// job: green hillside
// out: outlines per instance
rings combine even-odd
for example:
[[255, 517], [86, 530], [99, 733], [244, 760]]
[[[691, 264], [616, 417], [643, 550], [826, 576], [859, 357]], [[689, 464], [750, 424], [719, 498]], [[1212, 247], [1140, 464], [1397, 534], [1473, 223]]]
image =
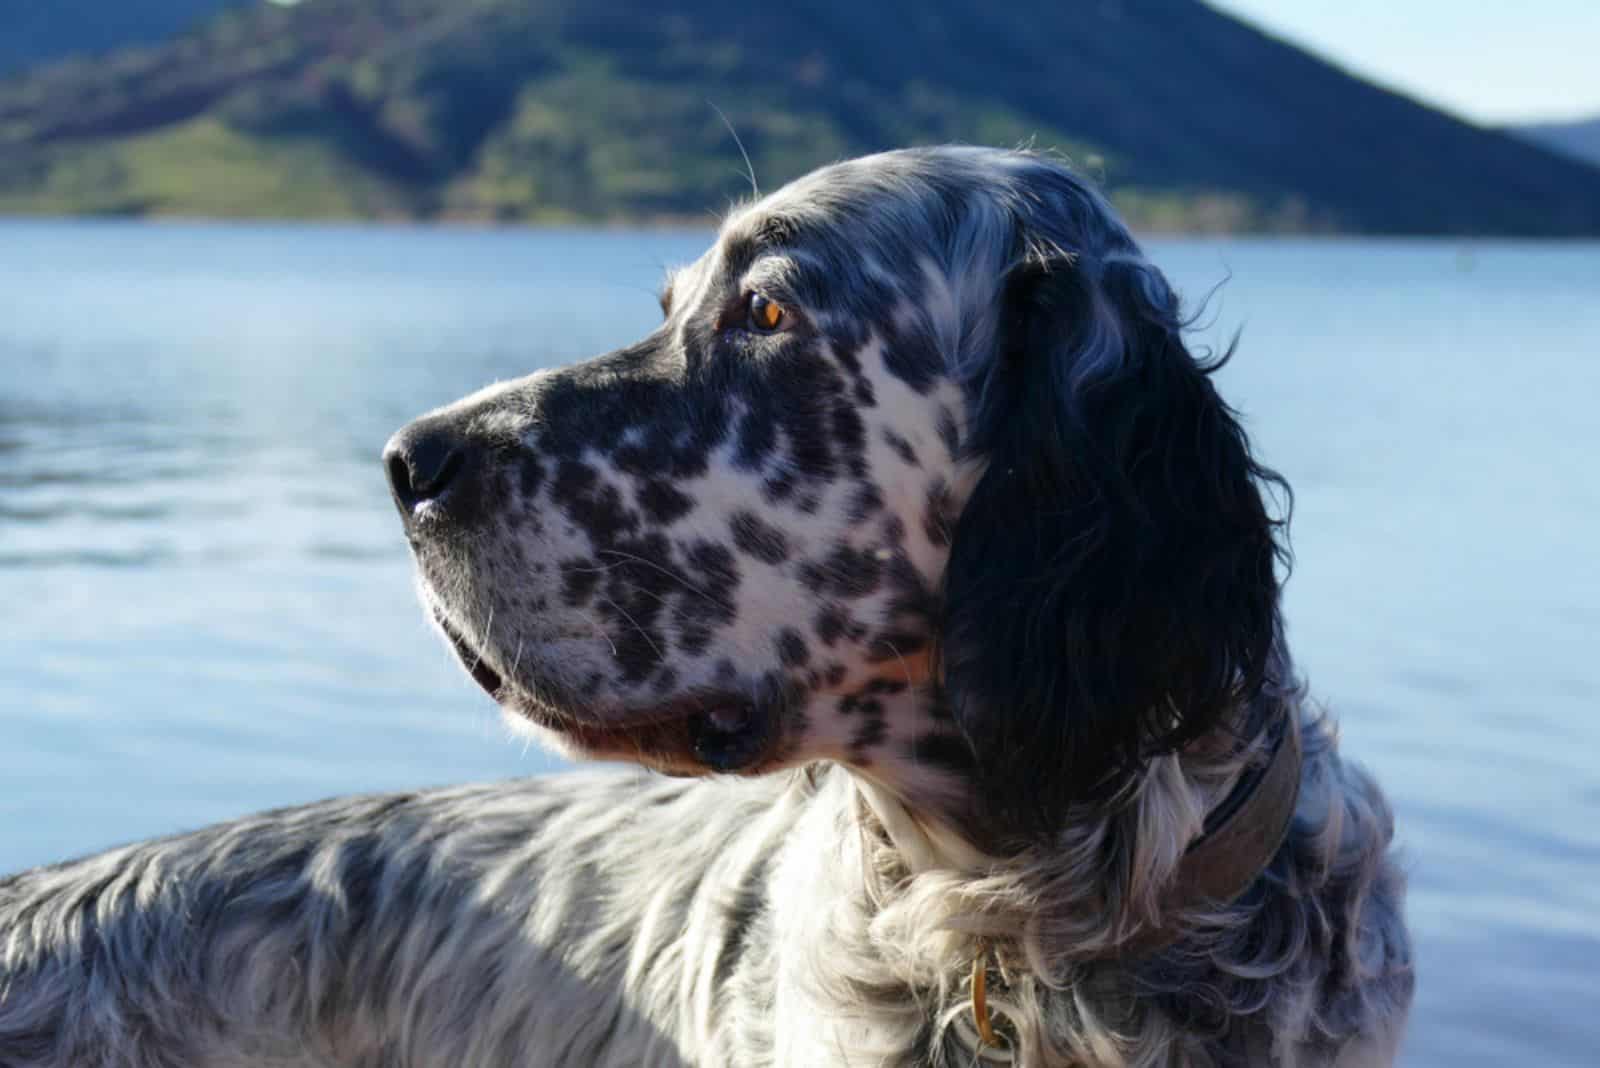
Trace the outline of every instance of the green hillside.
[[1100, 178], [1140, 225], [1170, 229], [1296, 229], [1469, 234], [1600, 234], [1600, 170], [1494, 131], [1478, 129], [1367, 84], [1192, 0], [1133, 0], [1017, 5], [961, 0], [871, 3], [797, 0], [782, 7], [699, 0], [669, 8], [636, 0], [310, 0], [291, 8], [256, 4], [230, 11], [168, 43], [34, 69], [0, 83], [0, 212], [323, 217], [446, 217], [521, 220], [705, 218], [748, 189], [741, 160], [716, 107], [735, 124], [766, 187], [833, 158], [899, 145], [952, 140], [1056, 147]]

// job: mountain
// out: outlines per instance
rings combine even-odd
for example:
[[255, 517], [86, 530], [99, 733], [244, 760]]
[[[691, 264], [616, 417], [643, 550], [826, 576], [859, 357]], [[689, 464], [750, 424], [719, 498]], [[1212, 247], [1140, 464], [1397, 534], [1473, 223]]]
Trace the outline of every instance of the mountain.
[[1593, 119], [1565, 122], [1531, 123], [1511, 127], [1511, 132], [1525, 139], [1582, 161], [1600, 165], [1600, 116]]
[[1118, 0], [1017, 4], [977, 0], [792, 0], [784, 6], [698, 0], [668, 6], [641, 0], [309, 0], [292, 7], [249, 3], [163, 44], [45, 66], [0, 83], [0, 212], [568, 220], [708, 217], [748, 189], [741, 158], [718, 110], [728, 117], [767, 188], [826, 160], [886, 147], [948, 140], [1055, 147], [1096, 176], [1139, 225], [1167, 229], [1283, 229], [1436, 234], [1600, 235], [1600, 170], [1498, 132], [1475, 127], [1366, 83], [1194, 0]]
[[162, 41], [218, 12], [250, 0], [52, 0], [13, 0], [0, 5], [0, 75], [68, 56], [103, 52], [118, 48]]

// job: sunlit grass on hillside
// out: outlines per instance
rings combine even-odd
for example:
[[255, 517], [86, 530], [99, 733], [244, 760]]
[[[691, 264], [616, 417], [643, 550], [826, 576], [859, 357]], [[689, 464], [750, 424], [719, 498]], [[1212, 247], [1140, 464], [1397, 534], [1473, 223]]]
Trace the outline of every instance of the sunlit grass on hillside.
[[[417, 192], [355, 165], [327, 131], [263, 134], [235, 128], [220, 118], [204, 117], [146, 134], [87, 145], [64, 144], [22, 166], [0, 160], [0, 215], [98, 215], [199, 218], [376, 219], [434, 216], [451, 219], [563, 225], [597, 221], [698, 221], [711, 225], [730, 200], [708, 203], [699, 215], [663, 209], [644, 214], [618, 211], [623, 204], [671, 204], [742, 169], [743, 163], [724, 155], [686, 153], [683, 168], [665, 169], [652, 165], [656, 152], [672, 152], [641, 129], [619, 138], [615, 116], [634, 113], [640, 127], [656, 126], [656, 139], [667, 139], [699, 105], [689, 94], [659, 94], [647, 86], [613, 86], [588, 108], [576, 106], [587, 88], [578, 84], [523, 93], [513, 119], [486, 144], [474, 169], [448, 187], [436, 208], [423, 205]], [[1302, 208], [1291, 204], [1271, 211], [1241, 195], [1215, 191], [1186, 193], [1123, 189], [1112, 197], [1136, 228], [1153, 232], [1230, 232], [1267, 229], [1302, 231], [1320, 229]], [[802, 146], [793, 158], [763, 158], [756, 175], [770, 189], [815, 158], [844, 155], [844, 147], [823, 118], [773, 111], [749, 113], [748, 126], [781, 134], [781, 144]], [[989, 121], [990, 141], [1006, 142], [1004, 117]]]
[[218, 119], [204, 117], [153, 132], [90, 145], [62, 144], [24, 169], [0, 164], [0, 213], [37, 215], [74, 214], [268, 218], [400, 217], [413, 211], [403, 192], [340, 157], [327, 141], [308, 136], [259, 137], [237, 131]]

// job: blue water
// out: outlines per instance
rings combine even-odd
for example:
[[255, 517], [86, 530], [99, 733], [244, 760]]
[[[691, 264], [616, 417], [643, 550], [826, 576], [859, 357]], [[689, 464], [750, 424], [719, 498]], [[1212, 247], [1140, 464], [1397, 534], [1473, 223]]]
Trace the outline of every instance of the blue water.
[[[695, 256], [708, 240], [702, 233], [569, 233], [0, 223], [0, 872], [329, 793], [556, 771], [558, 763], [514, 740], [423, 624], [376, 456], [388, 434], [410, 416], [493, 380], [605, 350], [651, 328], [662, 268]], [[1593, 1066], [1600, 1046], [1600, 332], [1600, 247], [1441, 243], [1156, 241], [1153, 255], [1195, 297], [1230, 275], [1200, 336], [1218, 345], [1242, 325], [1241, 353], [1223, 377], [1262, 451], [1296, 486], [1296, 567], [1287, 598], [1293, 645], [1318, 694], [1342, 719], [1346, 749], [1378, 773], [1395, 802], [1412, 881], [1410, 914], [1420, 947], [1421, 986], [1406, 1063], [1415, 1066]]]

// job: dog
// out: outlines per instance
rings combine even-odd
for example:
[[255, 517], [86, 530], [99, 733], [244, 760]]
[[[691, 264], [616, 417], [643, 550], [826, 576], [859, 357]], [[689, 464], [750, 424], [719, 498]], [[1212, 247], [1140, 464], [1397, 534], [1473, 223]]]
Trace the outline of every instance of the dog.
[[1288, 487], [1258, 460], [1211, 376], [1226, 358], [1191, 355], [1179, 299], [1102, 197], [1058, 160], [1031, 152], [947, 147], [891, 152], [828, 166], [728, 215], [711, 250], [664, 285], [661, 326], [638, 343], [578, 365], [492, 386], [403, 427], [383, 455], [428, 612], [467, 670], [515, 722], [572, 759], [622, 761], [633, 770], [331, 801], [267, 814], [12, 877], [0, 885], [0, 1065], [21, 1067], [675, 1065], [1375, 1066], [1393, 1064], [1415, 983], [1390, 811], [1373, 780], [1338, 756], [1334, 732], [1293, 671], [1280, 614]]

